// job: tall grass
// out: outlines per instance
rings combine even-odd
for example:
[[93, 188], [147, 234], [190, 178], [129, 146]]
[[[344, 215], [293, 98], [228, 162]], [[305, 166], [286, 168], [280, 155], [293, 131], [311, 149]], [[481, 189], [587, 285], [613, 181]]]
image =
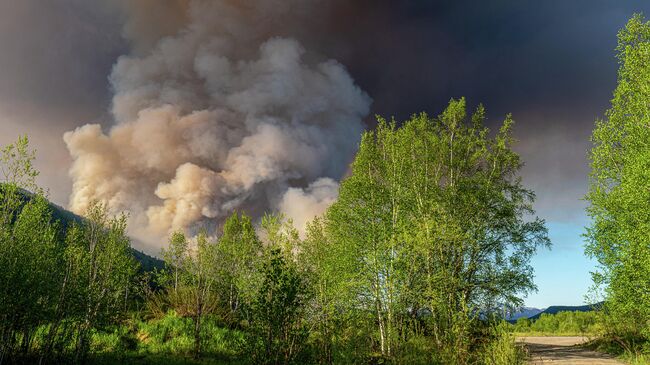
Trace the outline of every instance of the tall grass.
[[634, 365], [650, 365], [650, 343], [639, 337], [630, 335], [624, 336], [614, 335], [610, 333], [606, 333], [587, 344], [588, 348], [597, 351], [610, 354], [616, 356], [627, 364]]
[[522, 347], [518, 346], [515, 341], [515, 336], [510, 330], [509, 324], [506, 321], [490, 326], [489, 334], [490, 339], [479, 353], [479, 363], [493, 365], [515, 365], [524, 364], [526, 357], [525, 353]]
[[[97, 359], [107, 358], [112, 359], [120, 356], [130, 358], [151, 359], [161, 357], [171, 359], [172, 363], [179, 361], [189, 361], [193, 354], [194, 344], [193, 324], [191, 319], [181, 317], [172, 311], [161, 318], [147, 321], [133, 319], [124, 325], [116, 327], [110, 330], [93, 333], [91, 351]], [[226, 328], [214, 317], [206, 317], [202, 330], [202, 355], [205, 359], [215, 361], [220, 364], [233, 362], [236, 358], [241, 356], [245, 338], [243, 332]]]
[[621, 360], [622, 359], [627, 363], [631, 365], [650, 365], [650, 355], [644, 354], [639, 354], [627, 352], [625, 354], [621, 356]]

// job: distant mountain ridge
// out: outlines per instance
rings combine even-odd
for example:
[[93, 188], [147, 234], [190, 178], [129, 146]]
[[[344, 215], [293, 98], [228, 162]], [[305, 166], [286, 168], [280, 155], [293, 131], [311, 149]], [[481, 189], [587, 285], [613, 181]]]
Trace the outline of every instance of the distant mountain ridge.
[[546, 308], [538, 309], [540, 308], [530, 307], [521, 307], [516, 311], [506, 316], [505, 319], [509, 321], [515, 321], [520, 318], [528, 318], [536, 315], [543, 312]]
[[574, 312], [578, 311], [581, 312], [586, 312], [598, 309], [603, 305], [603, 301], [598, 303], [579, 306], [549, 306], [548, 308], [522, 307], [505, 317], [506, 321], [514, 323], [521, 318], [526, 318], [532, 320], [536, 320], [540, 318], [542, 314], [556, 314], [563, 311]]
[[578, 306], [551, 306], [545, 309], [545, 310], [530, 317], [527, 319], [534, 320], [540, 318], [542, 314], [546, 313], [547, 314], [556, 314], [560, 312], [566, 311], [571, 312], [587, 312], [595, 310], [601, 308], [604, 302], [601, 302], [593, 304]]

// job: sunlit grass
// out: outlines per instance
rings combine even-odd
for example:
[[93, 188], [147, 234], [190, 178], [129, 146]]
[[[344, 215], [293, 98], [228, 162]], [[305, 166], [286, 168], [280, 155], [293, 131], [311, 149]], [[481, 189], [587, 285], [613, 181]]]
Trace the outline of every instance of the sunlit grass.
[[122, 359], [128, 359], [128, 363], [141, 364], [235, 364], [235, 358], [240, 356], [244, 345], [244, 336], [242, 332], [222, 327], [216, 319], [207, 317], [203, 324], [201, 334], [202, 356], [201, 360], [193, 360], [194, 341], [193, 324], [191, 319], [177, 316], [174, 312], [170, 312], [162, 318], [145, 321], [141, 320], [131, 320], [127, 324], [116, 327], [109, 331], [94, 332], [92, 339], [93, 362], [100, 364], [114, 363]]

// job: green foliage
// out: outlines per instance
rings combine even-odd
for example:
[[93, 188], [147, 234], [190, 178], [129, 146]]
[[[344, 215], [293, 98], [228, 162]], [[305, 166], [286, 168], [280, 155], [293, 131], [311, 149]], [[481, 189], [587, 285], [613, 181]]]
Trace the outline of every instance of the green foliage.
[[[108, 363], [166, 363], [357, 364], [517, 364], [521, 358], [508, 332], [481, 319], [478, 314], [521, 303], [520, 296], [535, 289], [529, 262], [538, 247], [549, 243], [543, 221], [533, 218], [533, 193], [522, 186], [518, 173], [521, 163], [512, 149], [512, 121], [509, 116], [494, 136], [483, 124], [485, 112], [481, 106], [471, 118], [466, 115], [465, 100], [453, 100], [438, 118], [417, 114], [401, 126], [381, 119], [377, 128], [364, 134], [349, 177], [341, 185], [339, 200], [324, 215], [310, 223], [303, 239], [290, 221], [277, 214], [262, 217], [259, 238], [250, 216], [234, 212], [212, 237], [204, 230], [190, 238], [182, 232], [173, 233], [162, 255], [166, 265], [151, 276], [140, 276], [141, 286], [133, 285], [137, 268], [131, 254], [124, 215], [111, 218], [102, 203], [92, 204], [86, 219], [68, 225], [63, 238], [44, 197], [33, 182], [36, 177], [26, 139], [4, 150], [0, 163], [7, 184], [0, 186], [0, 329], [0, 359], [19, 360]], [[142, 295], [147, 300], [145, 313], [132, 312]], [[26, 198], [20, 187], [37, 192]]]
[[257, 236], [249, 217], [235, 212], [227, 219], [220, 238], [211, 242], [203, 231], [196, 238], [196, 244], [190, 243], [182, 233], [175, 233], [170, 237], [169, 247], [162, 252], [168, 268], [158, 275], [158, 283], [163, 286], [161, 291], [149, 293], [150, 312], [160, 318], [167, 309], [172, 309], [182, 318], [191, 318], [194, 324], [194, 357], [204, 354], [206, 332], [202, 320], [207, 314], [232, 327], [248, 329], [247, 346], [252, 358], [258, 363], [281, 364], [293, 363], [302, 352], [308, 333], [302, 319], [307, 298], [307, 287], [303, 275], [295, 261], [299, 238], [296, 230], [280, 216], [266, 215], [262, 221], [266, 242], [265, 247]]
[[169, 312], [161, 318], [144, 321], [137, 318], [133, 318], [126, 322], [99, 330], [93, 330], [91, 335], [89, 363], [95, 364], [134, 363], [157, 364], [215, 364], [248, 363], [244, 361], [237, 361], [236, 358], [241, 357], [245, 342], [244, 333], [223, 327], [218, 318], [210, 315], [205, 316], [201, 335], [204, 360], [193, 360], [194, 348], [194, 322], [191, 318], [178, 316], [175, 312]]
[[121, 318], [128, 308], [128, 294], [132, 288], [133, 280], [137, 270], [137, 264], [131, 254], [130, 241], [126, 235], [126, 215], [110, 218], [104, 205], [97, 203], [90, 206], [86, 219], [83, 223], [68, 230], [65, 253], [66, 265], [63, 294], [70, 302], [65, 318], [73, 318], [78, 321], [76, 353], [77, 361], [84, 362], [90, 346], [90, 335], [93, 329], [112, 324]]
[[218, 295], [216, 291], [217, 273], [217, 243], [209, 239], [205, 231], [201, 231], [190, 244], [184, 234], [177, 232], [171, 235], [168, 249], [163, 251], [163, 256], [169, 270], [160, 274], [159, 279], [164, 288], [162, 293], [151, 293], [151, 302], [156, 304], [158, 313], [168, 307], [185, 317], [191, 317], [194, 324], [194, 349], [193, 354], [197, 359], [201, 354], [203, 341], [201, 337], [203, 331], [202, 327], [204, 316], [213, 313], [217, 310]]
[[571, 312], [567, 311], [563, 311], [553, 314], [543, 313], [537, 320], [531, 320], [524, 318], [518, 319], [516, 323], [510, 327], [511, 331], [523, 334], [554, 335], [591, 335], [593, 336], [601, 334], [603, 330], [602, 322], [603, 314], [597, 311], [582, 312], [578, 311]]
[[[543, 221], [537, 219], [527, 220], [532, 214], [533, 193], [523, 187], [517, 174], [521, 164], [518, 156], [511, 150], [513, 121], [508, 116], [494, 138], [490, 138], [488, 129], [482, 125], [485, 113], [481, 106], [468, 121], [465, 110], [465, 100], [451, 101], [447, 109], [436, 119], [423, 114], [414, 116], [399, 127], [380, 118], [377, 128], [364, 134], [349, 177], [341, 184], [339, 200], [328, 210], [325, 220], [325, 238], [319, 238], [317, 229], [312, 240], [327, 242], [331, 255], [325, 255], [326, 265], [339, 268], [339, 274], [328, 284], [334, 286], [330, 301], [344, 303], [346, 312], [372, 313], [371, 322], [376, 325], [370, 336], [382, 357], [389, 359], [413, 335], [427, 331], [440, 352], [448, 354], [446, 362], [467, 363], [470, 359], [472, 313], [491, 310], [499, 305], [521, 304], [520, 296], [534, 289], [530, 259], [538, 247], [550, 244]], [[355, 294], [341, 300], [335, 292]]]
[[604, 120], [598, 120], [592, 137], [590, 188], [586, 198], [589, 202], [588, 212], [592, 222], [585, 235], [587, 242], [584, 252], [599, 263], [599, 270], [593, 274], [595, 290], [604, 292], [606, 314], [604, 328], [606, 335], [622, 339], [639, 339], [650, 340], [650, 218], [650, 210], [647, 205], [650, 200], [650, 139], [650, 103], [650, 24], [640, 15], [635, 15], [618, 34], [617, 56], [619, 61], [618, 82], [610, 108], [606, 113]]
[[217, 251], [218, 280], [219, 290], [221, 294], [221, 306], [224, 319], [232, 325], [241, 325], [243, 321], [250, 322], [251, 318], [249, 314], [250, 308], [255, 299], [261, 279], [258, 266], [262, 252], [262, 244], [256, 234], [250, 216], [234, 212], [225, 222], [222, 235], [219, 240]]
[[[194, 349], [194, 321], [190, 318], [177, 316], [174, 312], [170, 312], [162, 318], [145, 321], [137, 321], [134, 327], [131, 331], [137, 340], [137, 347], [130, 350], [136, 350], [142, 354], [161, 354], [187, 356], [193, 355]], [[244, 336], [241, 332], [229, 330], [220, 326], [220, 321], [214, 316], [206, 315], [204, 322], [201, 327], [202, 352], [209, 357], [221, 357], [228, 358], [239, 354], [239, 350], [243, 347]]]
[[[39, 194], [43, 192], [36, 183], [36, 179], [39, 173], [33, 166], [33, 162], [35, 159], [36, 152], [30, 149], [27, 136], [21, 136], [15, 143], [7, 145], [0, 150], [0, 169], [2, 182], [10, 187], [15, 187], [24, 189]], [[5, 200], [6, 204], [10, 200]]]
[[403, 344], [398, 349], [394, 355], [394, 363], [401, 364], [423, 365], [436, 364], [442, 364], [442, 362], [436, 348], [429, 337], [418, 335], [416, 336], [409, 336]]
[[509, 326], [505, 321], [500, 323], [491, 325], [489, 329], [488, 339], [479, 352], [480, 364], [501, 365], [511, 365], [524, 364], [526, 359], [523, 349], [516, 344], [514, 335], [509, 332]]
[[622, 356], [622, 357], [625, 361], [631, 365], [646, 365], [650, 364], [650, 355], [644, 354], [631, 353], [627, 353]]
[[[57, 238], [58, 230], [56, 224], [50, 222], [48, 201], [38, 195], [26, 203], [19, 211], [6, 212], [12, 208], [10, 203], [0, 208], [0, 212], [12, 216], [13, 223], [0, 225], [0, 306], [0, 357], [14, 355], [18, 353], [27, 354], [32, 346], [31, 340], [37, 327], [45, 322], [55, 314], [60, 303], [58, 294], [62, 279], [59, 268], [63, 261], [62, 249]], [[12, 187], [6, 185], [2, 191], [6, 194], [11, 194]]]
[[253, 350], [254, 362], [262, 364], [293, 364], [301, 353], [308, 334], [307, 329], [302, 320], [306, 289], [302, 278], [293, 263], [288, 261], [280, 248], [272, 248], [262, 268], [262, 284], [253, 308], [253, 335], [250, 339], [250, 346]]
[[[60, 303], [58, 294], [62, 279], [60, 268], [64, 262], [63, 251], [58, 235], [58, 225], [51, 220], [51, 214], [48, 203], [41, 190], [36, 188], [35, 179], [38, 174], [32, 167], [34, 152], [29, 149], [27, 137], [22, 137], [14, 144], [4, 147], [0, 155], [0, 167], [3, 179], [0, 185], [0, 268], [0, 360], [6, 357], [10, 359], [30, 353], [38, 327], [55, 315]], [[37, 194], [31, 195], [23, 189], [32, 189]]]
[[634, 365], [643, 365], [650, 364], [650, 345], [643, 338], [620, 337], [610, 332], [602, 336], [595, 339], [588, 344], [589, 348], [601, 352], [610, 354], [616, 356], [621, 359], [624, 363]]
[[0, 360], [25, 361], [39, 357], [38, 361], [47, 361], [54, 355], [61, 356], [73, 353], [75, 362], [84, 362], [88, 351], [91, 332], [118, 320], [127, 307], [129, 290], [137, 268], [131, 253], [130, 243], [126, 235], [126, 217], [109, 218], [104, 207], [98, 204], [93, 205], [86, 220], [69, 228], [64, 238], [58, 222], [53, 219], [53, 213], [42, 189], [37, 187], [35, 179], [38, 174], [32, 167], [34, 156], [25, 137], [2, 149], [0, 165], [4, 180], [0, 186], [0, 304]]
[[[354, 293], [346, 288], [347, 280], [351, 273], [351, 268], [346, 266], [344, 247], [332, 245], [327, 234], [324, 219], [317, 218], [308, 225], [305, 240], [301, 243], [298, 261], [304, 273], [306, 282], [311, 291], [305, 314], [308, 322], [312, 324], [310, 339], [318, 355], [317, 362], [321, 364], [329, 364], [335, 361], [339, 363], [357, 363], [361, 361], [354, 350], [367, 348], [371, 345], [364, 338], [364, 325], [360, 324], [362, 317], [357, 313], [349, 308], [349, 303], [353, 303]], [[336, 354], [346, 354], [351, 356], [336, 356]]]

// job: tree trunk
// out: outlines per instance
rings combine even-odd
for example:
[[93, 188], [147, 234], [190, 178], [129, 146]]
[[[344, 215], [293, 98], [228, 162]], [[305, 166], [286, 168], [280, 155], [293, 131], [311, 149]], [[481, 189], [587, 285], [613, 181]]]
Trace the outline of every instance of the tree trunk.
[[76, 347], [75, 362], [77, 364], [85, 364], [87, 359], [86, 354], [87, 356], [88, 348], [89, 344], [88, 333], [90, 326], [90, 320], [87, 318], [84, 322], [79, 329], [77, 343]]
[[195, 318], [194, 339], [195, 337], [194, 352], [194, 357], [198, 359], [200, 357], [201, 345], [201, 324], [203, 305], [200, 293], [197, 303], [197, 310]]
[[384, 357], [387, 354], [386, 349], [386, 337], [384, 320], [382, 312], [382, 308], [379, 290], [379, 280], [378, 278], [375, 287], [375, 296], [377, 316], [378, 322], [378, 326], [380, 337], [380, 343], [381, 353]]

